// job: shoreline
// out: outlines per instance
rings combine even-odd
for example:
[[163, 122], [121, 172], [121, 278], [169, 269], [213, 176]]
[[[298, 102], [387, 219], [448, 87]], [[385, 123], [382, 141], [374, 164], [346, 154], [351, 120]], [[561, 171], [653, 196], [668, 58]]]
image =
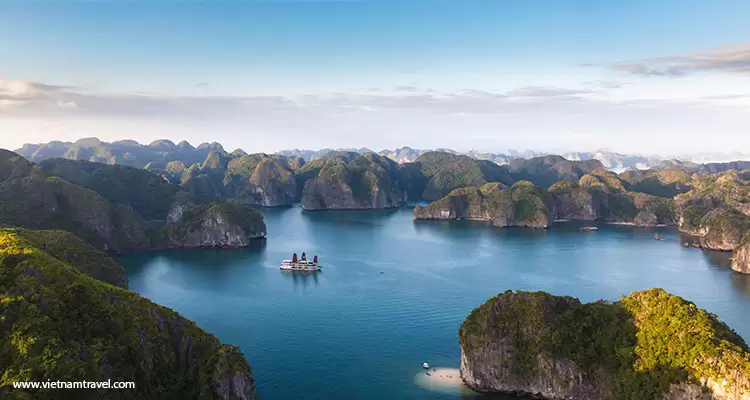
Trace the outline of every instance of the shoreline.
[[481, 394], [470, 388], [464, 383], [458, 368], [450, 368], [438, 367], [427, 370], [423, 370], [416, 374], [414, 381], [416, 385], [428, 390], [440, 393], [462, 396], [477, 396]]

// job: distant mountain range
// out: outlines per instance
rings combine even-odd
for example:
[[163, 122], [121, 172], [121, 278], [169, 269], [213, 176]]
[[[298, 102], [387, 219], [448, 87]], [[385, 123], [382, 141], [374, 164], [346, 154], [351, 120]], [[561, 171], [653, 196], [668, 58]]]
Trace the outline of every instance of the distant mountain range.
[[[26, 144], [15, 152], [36, 163], [51, 158], [79, 159], [110, 164], [123, 164], [141, 168], [152, 162], [182, 161], [186, 166], [202, 162], [212, 150], [227, 153], [220, 143], [203, 143], [195, 147], [186, 141], [177, 143], [164, 139], [158, 140], [146, 145], [130, 140], [104, 142], [96, 138], [86, 138], [71, 142], [54, 141], [43, 144]], [[647, 156], [635, 154], [619, 153], [607, 150], [600, 150], [592, 152], [563, 152], [557, 154], [571, 161], [599, 160], [607, 169], [619, 172], [629, 169], [643, 169], [676, 167], [696, 170], [699, 164], [721, 163], [745, 160], [750, 160], [750, 155], [738, 152], [726, 153], [702, 153], [677, 157]], [[434, 151], [466, 155], [477, 160], [487, 160], [499, 165], [506, 165], [515, 160], [539, 157], [556, 154], [530, 150], [521, 151], [509, 150], [505, 153], [498, 153], [474, 151], [460, 152], [448, 148], [428, 149], [420, 149], [404, 146], [391, 150], [374, 151], [368, 148], [326, 148], [317, 150], [303, 149], [291, 149], [279, 151], [275, 154], [287, 157], [299, 157], [307, 161], [318, 159], [333, 151], [341, 151], [361, 153], [373, 152], [399, 163], [413, 162], [423, 154]], [[236, 149], [229, 155], [242, 156], [248, 153], [240, 149]]]
[[[600, 150], [593, 152], [565, 152], [558, 154], [569, 160], [576, 161], [598, 160], [608, 169], [621, 171], [629, 168], [644, 169], [663, 167], [690, 167], [698, 164], [713, 163], [720, 163], [744, 160], [750, 160], [750, 155], [737, 152], [727, 153], [703, 153], [675, 158], [618, 153], [606, 150]], [[435, 151], [457, 154], [463, 154], [478, 160], [487, 160], [500, 165], [510, 164], [513, 160], [522, 159], [528, 159], [555, 154], [530, 150], [522, 151], [510, 150], [506, 153], [496, 153], [475, 151], [461, 152], [446, 148], [430, 149], [418, 149], [405, 146], [392, 150], [382, 150], [376, 153], [387, 157], [399, 163], [413, 162], [420, 156], [428, 152]], [[319, 158], [332, 151], [374, 152], [367, 148], [352, 149], [354, 148], [339, 149], [303, 150], [297, 149], [280, 151], [276, 154], [287, 156], [298, 156], [308, 161]]]

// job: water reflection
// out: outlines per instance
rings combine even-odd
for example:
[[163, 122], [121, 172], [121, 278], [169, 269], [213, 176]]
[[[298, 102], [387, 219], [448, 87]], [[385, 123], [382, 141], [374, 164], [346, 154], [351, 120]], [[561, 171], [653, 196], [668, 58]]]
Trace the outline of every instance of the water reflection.
[[347, 228], [357, 228], [359, 227], [370, 228], [383, 225], [389, 219], [403, 211], [400, 209], [381, 209], [379, 210], [335, 210], [313, 211], [303, 211], [301, 214], [304, 219], [311, 223], [320, 224], [325, 224], [335, 226], [343, 226]]
[[714, 251], [706, 250], [697, 250], [695, 251], [700, 251], [710, 266], [721, 269], [731, 269], [731, 252]]
[[319, 282], [319, 276], [320, 271], [290, 271], [282, 270], [281, 272], [283, 277], [287, 280], [292, 280], [295, 288], [301, 287], [302, 288], [313, 287], [318, 286]]
[[732, 286], [740, 292], [746, 297], [750, 297], [750, 275], [734, 272], [731, 275]]

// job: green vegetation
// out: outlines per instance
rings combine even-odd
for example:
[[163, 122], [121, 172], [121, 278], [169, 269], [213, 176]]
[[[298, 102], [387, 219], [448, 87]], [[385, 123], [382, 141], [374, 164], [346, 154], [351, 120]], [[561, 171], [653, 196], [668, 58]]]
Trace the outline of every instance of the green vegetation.
[[190, 234], [200, 230], [203, 226], [204, 221], [211, 219], [214, 216], [220, 216], [227, 226], [234, 225], [238, 226], [248, 235], [262, 229], [265, 233], [265, 225], [262, 214], [249, 206], [231, 200], [226, 202], [208, 204], [190, 205], [185, 206], [181, 216], [178, 221], [167, 224], [164, 229], [160, 233], [156, 235], [156, 245], [160, 246], [164, 246], [170, 243], [179, 244], [185, 242]]
[[[19, 399], [98, 399], [102, 394], [91, 390], [24, 390], [7, 388], [15, 381], [105, 381], [109, 379], [136, 382], [136, 389], [116, 392], [120, 399], [219, 398], [220, 390], [228, 388], [230, 378], [245, 381], [248, 396], [254, 396], [250, 368], [238, 348], [221, 344], [217, 339], [171, 310], [157, 305], [129, 291], [106, 284], [81, 273], [64, 261], [35, 247], [25, 236], [39, 240], [39, 236], [29, 233], [15, 234], [13, 230], [2, 230], [0, 234], [0, 336], [7, 339], [0, 342], [0, 392]], [[88, 254], [88, 248], [75, 249], [73, 243], [64, 252], [66, 256], [73, 253]]]
[[514, 184], [510, 190], [513, 203], [513, 212], [514, 218], [518, 221], [532, 221], [539, 218], [539, 213], [542, 213], [546, 217], [549, 213], [547, 205], [548, 203], [547, 193], [528, 181], [519, 181]]
[[546, 188], [560, 181], [572, 181], [577, 182], [583, 175], [605, 167], [598, 160], [578, 161], [571, 161], [559, 156], [546, 156], [527, 159], [520, 159], [512, 161], [506, 168], [513, 180], [527, 180], [542, 188]]
[[60, 159], [45, 160], [40, 165], [47, 174], [56, 176], [96, 192], [111, 202], [130, 206], [145, 219], [164, 220], [176, 194], [180, 190], [178, 186], [171, 184], [160, 177], [145, 170], [122, 165], [108, 165], [97, 163]]
[[2, 151], [0, 155], [0, 165], [6, 178], [0, 181], [0, 226], [21, 227], [32, 229], [60, 229], [74, 233], [99, 249], [107, 248], [111, 250], [145, 247], [149, 245], [145, 234], [142, 218], [128, 206], [113, 204], [95, 192], [74, 184], [58, 177], [50, 177], [38, 166], [30, 163], [11, 152]]
[[125, 140], [108, 143], [95, 138], [84, 138], [73, 143], [56, 141], [38, 145], [27, 145], [16, 151], [21, 155], [34, 162], [40, 162], [52, 158], [62, 158], [95, 162], [109, 164], [121, 164], [139, 168], [143, 168], [150, 163], [166, 164], [172, 161], [179, 161], [186, 165], [203, 162], [211, 151], [224, 151], [217, 143], [200, 145], [196, 149], [186, 142], [182, 142], [177, 145], [168, 140], [158, 140], [148, 145], [143, 145], [131, 140]]
[[507, 185], [513, 184], [514, 180], [505, 169], [491, 162], [482, 160], [476, 160], [464, 155], [459, 155], [443, 152], [428, 152], [418, 157], [414, 164], [420, 178], [418, 183], [423, 189], [420, 197], [426, 200], [435, 200], [458, 188], [472, 186], [480, 186], [488, 182], [501, 182]]
[[376, 207], [388, 207], [397, 206], [403, 203], [405, 187], [401, 187], [402, 183], [407, 183], [409, 179], [403, 179], [403, 170], [394, 162], [386, 157], [371, 153], [341, 152], [330, 152], [325, 156], [307, 163], [295, 171], [298, 191], [300, 191], [303, 206], [309, 209], [342, 208], [372, 208], [374, 203]]
[[747, 379], [737, 380], [739, 376], [750, 376], [750, 350], [741, 338], [713, 315], [699, 309], [692, 303], [659, 289], [651, 289], [626, 295], [617, 303], [599, 302], [584, 304], [570, 297], [558, 297], [542, 292], [506, 292], [495, 297], [471, 312], [460, 328], [459, 339], [464, 353], [471, 358], [471, 353], [498, 341], [514, 346], [519, 352], [513, 357], [514, 373], [523, 379], [529, 379], [536, 372], [538, 356], [572, 360], [594, 385], [602, 388], [607, 398], [622, 400], [656, 399], [669, 389], [669, 384], [686, 381], [697, 384], [701, 379], [711, 379], [717, 382], [725, 380], [733, 387], [748, 391], [750, 387]]
[[629, 190], [650, 194], [655, 196], [671, 198], [679, 194], [684, 193], [690, 190], [691, 176], [684, 170], [677, 168], [669, 168], [661, 170], [645, 170], [647, 171], [633, 170], [627, 171], [620, 175], [622, 179], [629, 183]]
[[34, 247], [69, 265], [78, 271], [101, 281], [117, 286], [127, 288], [127, 278], [123, 267], [118, 264], [102, 252], [95, 249], [76, 236], [68, 232], [57, 230], [34, 230], [5, 228], [0, 230], [0, 235], [15, 235], [24, 240]]

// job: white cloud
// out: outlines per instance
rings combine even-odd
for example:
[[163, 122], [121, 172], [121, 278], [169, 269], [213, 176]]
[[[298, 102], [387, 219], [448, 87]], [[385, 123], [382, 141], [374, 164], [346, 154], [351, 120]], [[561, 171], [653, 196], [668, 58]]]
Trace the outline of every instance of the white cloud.
[[745, 43], [737, 46], [721, 48], [697, 53], [682, 55], [660, 57], [642, 60], [617, 63], [611, 66], [611, 68], [631, 74], [645, 76], [679, 77], [696, 73], [709, 72], [750, 73], [750, 43]]
[[[605, 96], [612, 91], [621, 92], [619, 81], [588, 81], [576, 87], [527, 86], [503, 92], [473, 89], [444, 92], [412, 86], [396, 92], [392, 88], [343, 93], [324, 93], [288, 96], [170, 96], [142, 93], [98, 93], [82, 88], [21, 81], [1, 80], [0, 85], [0, 147], [15, 148], [28, 141], [73, 140], [85, 136], [96, 136], [108, 141], [129, 138], [144, 142], [163, 137], [194, 142], [217, 140], [229, 148], [241, 147], [247, 151], [273, 151], [288, 147], [361, 147], [382, 148], [399, 146], [473, 148], [489, 151], [503, 150], [512, 147], [546, 149], [551, 147], [581, 149], [608, 147], [623, 151], [652, 151], [656, 148], [691, 151], [713, 146], [725, 150], [750, 146], [750, 141], [740, 135], [750, 127], [748, 107], [736, 102], [741, 100], [736, 92], [699, 92], [672, 97], [669, 92], [660, 93], [662, 97], [642, 96], [638, 84], [628, 85], [628, 97]], [[711, 142], [705, 143], [706, 135], [711, 135]]]

